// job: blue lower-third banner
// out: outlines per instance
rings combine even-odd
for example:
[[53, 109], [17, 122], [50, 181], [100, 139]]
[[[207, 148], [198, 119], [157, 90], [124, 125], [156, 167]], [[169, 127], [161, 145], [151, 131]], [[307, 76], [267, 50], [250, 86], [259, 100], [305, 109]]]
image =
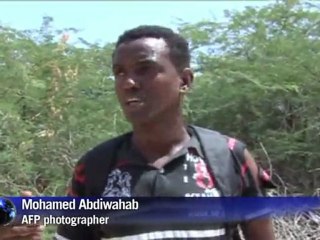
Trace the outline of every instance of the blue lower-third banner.
[[236, 222], [271, 216], [281, 216], [312, 211], [320, 211], [320, 197], [263, 197], [241, 198], [237, 197], [223, 198], [210, 197], [198, 198], [160, 198], [156, 197], [152, 198], [84, 198], [62, 197], [2, 197], [0, 200], [0, 225], [10, 222], [13, 218], [20, 221], [28, 219], [30, 220], [30, 216], [38, 216], [35, 218], [52, 217], [88, 217], [93, 216], [103, 218], [107, 217], [110, 223], [120, 224], [125, 223], [147, 223], [154, 222], [158, 223], [162, 221], [169, 222], [187, 222], [189, 223], [202, 221], [219, 222]]

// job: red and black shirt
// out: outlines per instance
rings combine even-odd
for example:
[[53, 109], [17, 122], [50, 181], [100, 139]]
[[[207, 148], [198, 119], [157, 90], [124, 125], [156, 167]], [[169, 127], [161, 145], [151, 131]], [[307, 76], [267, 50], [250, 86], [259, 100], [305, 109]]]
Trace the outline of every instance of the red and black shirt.
[[[160, 197], [218, 197], [221, 195], [215, 185], [215, 178], [208, 172], [208, 167], [204, 160], [200, 145], [196, 137], [192, 136], [190, 140], [181, 151], [180, 151], [161, 169], [148, 165], [141, 153], [131, 144], [130, 137], [123, 142], [117, 152], [117, 158], [113, 168], [109, 173], [106, 173], [107, 182], [101, 196], [106, 197], [137, 197], [141, 196]], [[66, 226], [59, 226], [56, 236], [57, 240], [93, 239], [90, 234], [94, 231], [99, 235], [100, 239], [175, 239], [226, 239], [226, 230], [224, 224], [212, 224], [212, 222], [195, 224], [171, 223], [162, 224], [152, 223], [142, 225], [138, 224], [115, 226], [106, 225], [99, 228], [99, 233], [93, 228], [80, 226], [76, 227]], [[80, 161], [76, 167], [72, 181], [72, 185], [69, 191], [69, 195], [74, 196], [80, 196], [84, 197], [84, 184], [86, 180], [86, 176], [84, 175], [85, 161]], [[252, 196], [261, 194], [258, 188], [256, 193], [251, 192]]]

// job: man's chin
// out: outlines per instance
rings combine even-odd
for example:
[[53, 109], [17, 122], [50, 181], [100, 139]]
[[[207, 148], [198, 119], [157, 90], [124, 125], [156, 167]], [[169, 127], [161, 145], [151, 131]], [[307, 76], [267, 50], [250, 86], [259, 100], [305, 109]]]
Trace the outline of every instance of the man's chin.
[[126, 114], [126, 117], [127, 121], [133, 125], [137, 125], [144, 124], [147, 122], [148, 122], [148, 118], [147, 118], [142, 114], [138, 114], [140, 113], [135, 114], [129, 113], [131, 114]]
[[140, 113], [134, 113], [136, 114], [129, 113], [131, 114], [126, 114], [126, 118], [128, 122], [132, 124], [133, 126], [146, 125], [151, 124], [157, 122], [155, 117], [153, 117], [149, 115]]

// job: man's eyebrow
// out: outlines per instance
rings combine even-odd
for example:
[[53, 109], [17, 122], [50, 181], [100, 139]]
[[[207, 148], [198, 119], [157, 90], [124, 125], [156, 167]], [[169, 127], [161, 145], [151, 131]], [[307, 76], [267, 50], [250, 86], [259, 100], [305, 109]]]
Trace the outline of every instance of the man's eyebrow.
[[148, 57], [148, 58], [139, 59], [137, 62], [138, 64], [145, 63], [149, 63], [154, 64], [157, 62], [152, 58]]
[[[155, 58], [149, 57], [145, 57], [138, 59], [134, 64], [134, 65], [147, 64], [157, 64], [156, 60], [153, 59]], [[116, 62], [112, 64], [112, 68], [114, 68], [112, 69], [121, 67], [123, 66], [119, 63], [116, 63]]]

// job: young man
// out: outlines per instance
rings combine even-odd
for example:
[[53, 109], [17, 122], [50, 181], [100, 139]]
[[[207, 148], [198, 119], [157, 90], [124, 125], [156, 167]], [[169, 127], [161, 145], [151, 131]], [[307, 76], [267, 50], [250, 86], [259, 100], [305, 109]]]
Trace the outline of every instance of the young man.
[[[149, 196], [153, 197], [162, 196], [220, 196], [219, 188], [215, 184], [215, 177], [209, 169], [202, 146], [193, 130], [185, 122], [182, 115], [182, 104], [184, 95], [191, 87], [193, 80], [193, 73], [190, 67], [190, 55], [187, 42], [179, 35], [169, 29], [158, 26], [141, 26], [124, 33], [118, 40], [113, 56], [113, 71], [115, 79], [115, 89], [120, 104], [127, 119], [132, 125], [133, 132], [122, 137], [117, 149], [112, 167], [104, 176], [105, 181], [101, 193], [96, 195], [107, 197]], [[222, 224], [203, 223], [199, 224], [179, 224], [169, 222], [165, 224], [150, 223], [146, 225], [136, 224], [120, 226], [81, 227], [59, 226], [55, 238], [59, 240], [102, 239], [231, 239], [229, 230]], [[88, 192], [85, 188], [88, 177], [85, 170], [92, 159], [111, 154], [106, 151], [107, 142], [94, 148], [79, 161], [75, 169], [69, 195], [74, 196], [87, 196]], [[274, 240], [271, 219], [261, 219], [247, 222], [242, 225], [247, 240]], [[258, 168], [249, 152], [243, 148], [243, 154], [248, 168], [254, 179], [254, 184], [250, 188], [250, 193], [243, 190], [243, 195], [261, 196], [262, 192]]]

